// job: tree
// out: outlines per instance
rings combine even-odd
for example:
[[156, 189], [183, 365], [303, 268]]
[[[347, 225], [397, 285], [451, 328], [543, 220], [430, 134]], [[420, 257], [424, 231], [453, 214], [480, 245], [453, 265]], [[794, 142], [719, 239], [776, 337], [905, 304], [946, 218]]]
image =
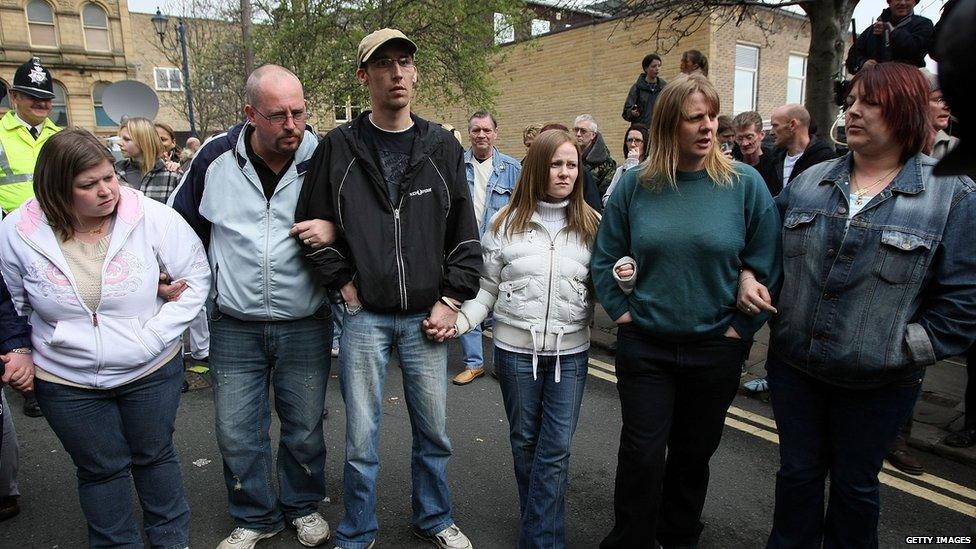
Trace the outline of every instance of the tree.
[[662, 36], [675, 37], [672, 48], [680, 37], [691, 35], [714, 16], [722, 24], [738, 24], [747, 20], [758, 25], [767, 32], [776, 32], [761, 15], [763, 11], [797, 5], [809, 18], [811, 36], [807, 60], [806, 107], [822, 133], [832, 126], [837, 114], [832, 81], [843, 76], [843, 64], [847, 47], [847, 29], [858, 0], [631, 0], [612, 10], [613, 14], [630, 20], [651, 19], [657, 23], [656, 36], [660, 44]]
[[[181, 13], [185, 24], [190, 77], [189, 84], [192, 91], [194, 111], [198, 134], [203, 138], [215, 131], [222, 131], [239, 122], [243, 117], [245, 73], [245, 58], [240, 21], [240, 4], [233, 0], [183, 0], [176, 5], [176, 13]], [[173, 66], [182, 67], [182, 59], [174, 18], [170, 19], [170, 27], [161, 43], [155, 45]], [[184, 94], [164, 94], [160, 101], [170, 102], [188, 119], [188, 112]]]
[[417, 63], [420, 78], [417, 90], [426, 104], [434, 107], [459, 104], [471, 107], [486, 108], [491, 106], [496, 93], [490, 75], [490, 66], [500, 53], [494, 42], [494, 18], [496, 13], [504, 15], [510, 23], [519, 24], [529, 18], [522, 1], [516, 0], [284, 0], [280, 1], [254, 0], [255, 9], [263, 23], [254, 29], [256, 55], [264, 62], [274, 62], [293, 69], [302, 81], [309, 104], [326, 105], [344, 103], [346, 97], [351, 97], [354, 104], [366, 104], [366, 92], [355, 79], [357, 45], [362, 37], [375, 30], [386, 27], [398, 28], [419, 45]]

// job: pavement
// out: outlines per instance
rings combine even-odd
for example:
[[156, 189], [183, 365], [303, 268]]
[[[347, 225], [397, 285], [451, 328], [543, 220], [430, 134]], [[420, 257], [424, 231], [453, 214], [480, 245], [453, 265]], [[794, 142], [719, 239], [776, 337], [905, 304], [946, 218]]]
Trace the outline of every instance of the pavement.
[[[908, 442], [910, 446], [949, 458], [970, 465], [976, 465], [976, 446], [969, 448], [954, 448], [941, 443], [949, 433], [962, 429], [964, 417], [964, 393], [967, 381], [965, 357], [955, 357], [937, 363], [927, 369], [923, 383], [922, 392], [914, 411], [913, 424]], [[743, 383], [765, 376], [765, 364], [768, 347], [769, 329], [767, 324], [756, 335], [756, 340], [747, 363], [748, 371], [742, 379]], [[616, 325], [598, 304], [596, 310], [595, 328], [592, 332], [592, 343], [607, 350], [616, 339]], [[740, 393], [767, 403], [769, 399], [769, 392], [757, 394], [751, 393], [740, 387]]]

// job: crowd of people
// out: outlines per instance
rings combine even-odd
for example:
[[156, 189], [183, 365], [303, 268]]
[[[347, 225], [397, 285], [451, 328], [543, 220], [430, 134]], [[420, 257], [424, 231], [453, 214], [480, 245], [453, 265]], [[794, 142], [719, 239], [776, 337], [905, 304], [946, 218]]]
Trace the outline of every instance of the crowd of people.
[[[473, 547], [455, 521], [447, 472], [452, 450], [447, 431], [448, 340], [459, 338], [464, 367], [451, 381], [463, 387], [492, 370], [502, 389], [519, 503], [519, 548], [565, 547], [565, 502], [571, 446], [584, 393], [594, 307], [598, 302], [618, 325], [616, 364], [622, 423], [613, 500], [615, 517], [600, 548], [697, 547], [710, 467], [756, 331], [770, 323], [769, 375], [751, 388], [770, 391], [781, 442], [770, 547], [878, 547], [878, 475], [884, 459], [912, 474], [924, 470], [903, 444], [926, 367], [945, 357], [971, 353], [976, 335], [976, 186], [970, 177], [935, 175], [935, 161], [957, 145], [939, 80], [922, 70], [905, 37], [932, 33], [903, 0], [890, 0], [891, 8], [852, 48], [854, 75], [843, 98], [847, 154], [838, 155], [802, 105], [783, 105], [769, 113], [771, 138], [758, 111], [725, 118], [703, 54], [693, 49], [681, 55], [681, 75], [666, 83], [659, 75], [663, 58], [648, 54], [624, 104], [623, 164], [617, 165], [593, 115], [524, 128], [522, 161], [498, 151], [496, 116], [480, 110], [467, 119], [468, 151], [453, 132], [412, 112], [418, 44], [394, 28], [374, 31], [358, 45], [356, 78], [369, 92], [371, 110], [319, 137], [311, 131], [302, 83], [288, 68], [261, 65], [246, 79], [244, 121], [180, 154], [171, 127], [141, 117], [120, 124], [118, 159], [89, 132], [50, 124], [51, 77], [35, 58], [19, 69], [10, 93], [14, 107], [3, 119], [0, 194], [0, 347], [4, 383], [32, 398], [77, 468], [78, 494], [92, 546], [188, 546], [190, 516], [172, 436], [184, 377], [183, 338], [212, 372], [216, 435], [233, 529], [218, 549], [249, 549], [291, 525], [302, 545], [365, 549], [377, 544], [377, 483], [383, 387], [393, 352], [397, 354], [411, 426], [412, 528], [416, 536], [444, 549]], [[334, 364], [345, 408], [344, 517], [333, 530], [317, 509], [325, 493], [325, 394]], [[16, 440], [4, 399], [0, 486], [16, 485]], [[17, 513], [17, 492], [0, 493], [0, 520]], [[973, 446], [976, 430], [969, 423], [946, 444]], [[276, 461], [270, 435], [272, 405], [281, 423]], [[490, 323], [493, 335], [487, 361], [481, 331]], [[134, 483], [142, 513], [141, 529], [130, 494]]]

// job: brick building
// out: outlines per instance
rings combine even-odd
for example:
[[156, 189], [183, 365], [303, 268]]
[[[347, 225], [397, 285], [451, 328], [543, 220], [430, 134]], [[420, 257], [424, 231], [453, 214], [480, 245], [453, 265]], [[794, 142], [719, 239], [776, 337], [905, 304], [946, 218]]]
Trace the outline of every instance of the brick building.
[[[641, 72], [641, 58], [653, 50], [653, 42], [646, 41], [656, 27], [649, 21], [625, 24], [622, 20], [602, 20], [548, 33], [530, 42], [516, 42], [504, 47], [505, 57], [492, 69], [498, 91], [495, 112], [499, 122], [499, 149], [519, 159], [524, 155], [521, 135], [523, 127], [530, 123], [560, 122], [570, 128], [576, 115], [587, 112], [595, 117], [613, 155], [620, 161], [623, 135], [628, 124], [620, 116], [628, 90]], [[711, 79], [720, 93], [723, 113], [733, 114], [756, 108], [767, 120], [774, 107], [790, 102], [802, 102], [810, 27], [804, 17], [779, 10], [769, 10], [762, 15], [778, 30], [767, 38], [758, 26], [747, 24], [736, 27], [713, 15], [692, 35], [684, 38], [665, 55], [661, 76], [669, 81], [678, 75], [680, 52], [697, 48], [709, 58]], [[465, 129], [468, 112], [458, 109], [433, 110], [423, 106], [422, 90], [417, 110], [421, 115]]]

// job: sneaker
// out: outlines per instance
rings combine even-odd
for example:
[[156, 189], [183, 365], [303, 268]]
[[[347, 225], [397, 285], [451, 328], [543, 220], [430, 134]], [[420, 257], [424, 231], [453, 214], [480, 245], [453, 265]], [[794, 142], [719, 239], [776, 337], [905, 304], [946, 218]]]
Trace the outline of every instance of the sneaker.
[[296, 529], [299, 542], [308, 547], [314, 547], [324, 543], [329, 539], [331, 534], [328, 522], [317, 512], [290, 521]]
[[334, 358], [340, 357], [339, 356], [340, 347], [333, 347], [331, 350], [331, 356]]
[[769, 389], [768, 380], [764, 377], [762, 378], [758, 378], [747, 382], [743, 384], [743, 388], [747, 391], [751, 393], [760, 393], [767, 392]]
[[455, 524], [451, 524], [450, 526], [435, 534], [428, 534], [415, 528], [412, 529], [415, 535], [419, 538], [430, 542], [442, 549], [473, 549], [471, 542], [459, 529]]
[[216, 549], [253, 549], [258, 541], [272, 537], [278, 534], [284, 527], [280, 527], [274, 531], [266, 532], [259, 532], [244, 528], [238, 527], [233, 530], [230, 535], [221, 542]]
[[484, 368], [479, 368], [475, 369], [466, 369], [457, 375], [452, 379], [452, 383], [456, 385], [466, 385], [472, 382], [479, 377], [483, 376], [485, 372]]

